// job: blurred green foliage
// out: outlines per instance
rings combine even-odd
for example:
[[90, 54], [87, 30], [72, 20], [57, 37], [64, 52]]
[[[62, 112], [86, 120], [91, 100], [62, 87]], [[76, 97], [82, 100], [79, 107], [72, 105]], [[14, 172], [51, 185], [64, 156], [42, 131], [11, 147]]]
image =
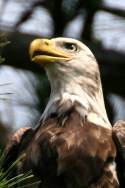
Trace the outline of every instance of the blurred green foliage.
[[16, 161], [12, 163], [10, 167], [7, 168], [9, 169], [4, 170], [3, 167], [4, 161], [6, 158], [6, 156], [4, 152], [2, 151], [0, 151], [0, 188], [14, 188], [16, 184], [16, 186], [17, 188], [30, 187], [30, 188], [35, 186], [39, 184], [41, 182], [37, 181], [34, 181], [33, 179], [34, 177], [31, 172], [29, 172], [19, 173], [18, 175], [14, 176], [13, 177], [13, 173], [17, 167], [18, 163], [20, 163], [20, 162], [23, 157], [24, 156], [22, 156], [16, 160]]

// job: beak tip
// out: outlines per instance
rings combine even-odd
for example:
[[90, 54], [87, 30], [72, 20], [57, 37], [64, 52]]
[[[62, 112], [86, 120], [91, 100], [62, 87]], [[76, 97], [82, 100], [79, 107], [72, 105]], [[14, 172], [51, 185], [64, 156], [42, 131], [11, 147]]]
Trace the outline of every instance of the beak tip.
[[34, 52], [38, 47], [39, 49], [39, 47], [41, 44], [42, 39], [37, 39], [33, 40], [30, 44], [29, 48], [29, 52], [30, 60], [33, 61], [34, 60], [33, 56]]

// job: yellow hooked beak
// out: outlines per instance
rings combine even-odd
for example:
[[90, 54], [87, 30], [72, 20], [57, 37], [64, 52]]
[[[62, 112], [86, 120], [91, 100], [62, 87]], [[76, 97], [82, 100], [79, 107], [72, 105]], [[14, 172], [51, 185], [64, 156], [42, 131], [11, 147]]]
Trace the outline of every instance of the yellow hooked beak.
[[55, 45], [55, 43], [54, 39], [48, 40], [50, 39], [36, 39], [31, 42], [29, 51], [31, 60], [37, 63], [45, 65], [52, 62], [59, 62], [64, 60], [66, 61], [67, 59], [67, 61], [71, 59], [71, 57], [69, 53], [64, 50], [64, 49], [60, 47], [60, 48]]

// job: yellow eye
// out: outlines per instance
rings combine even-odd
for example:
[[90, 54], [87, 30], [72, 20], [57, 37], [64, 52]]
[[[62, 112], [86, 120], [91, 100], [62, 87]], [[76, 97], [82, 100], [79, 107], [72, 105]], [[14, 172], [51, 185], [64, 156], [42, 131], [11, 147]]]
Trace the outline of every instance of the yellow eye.
[[68, 50], [73, 51], [77, 51], [77, 45], [72, 43], [64, 43], [64, 48], [66, 48]]

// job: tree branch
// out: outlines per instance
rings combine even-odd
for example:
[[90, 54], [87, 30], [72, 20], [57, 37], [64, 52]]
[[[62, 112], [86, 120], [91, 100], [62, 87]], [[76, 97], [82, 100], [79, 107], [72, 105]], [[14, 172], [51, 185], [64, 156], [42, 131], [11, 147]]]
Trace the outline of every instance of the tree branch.
[[102, 5], [99, 7], [99, 10], [106, 11], [107, 12], [115, 15], [118, 16], [125, 18], [125, 10], [124, 10], [117, 8], [109, 7]]

